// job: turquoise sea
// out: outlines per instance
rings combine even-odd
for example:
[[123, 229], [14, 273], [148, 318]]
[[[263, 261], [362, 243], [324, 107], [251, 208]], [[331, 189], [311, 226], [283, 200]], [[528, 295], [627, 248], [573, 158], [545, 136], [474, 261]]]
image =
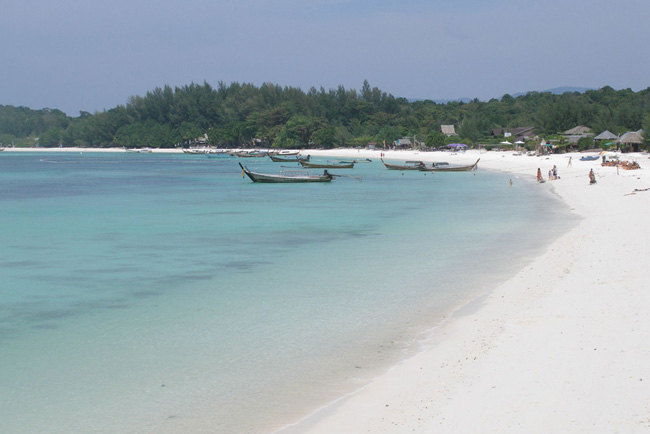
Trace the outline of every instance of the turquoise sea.
[[418, 340], [459, 307], [483, 295], [518, 269], [573, 223], [564, 205], [536, 185], [517, 178], [511, 188], [507, 176], [486, 171], [433, 174], [387, 171], [378, 160], [360, 163], [352, 170], [330, 170], [346, 176], [323, 184], [255, 184], [242, 176], [237, 161], [263, 172], [279, 172], [284, 164], [262, 159], [208, 158], [202, 155], [105, 153], [0, 153], [0, 430], [4, 433], [243, 433], [272, 432], [360, 385], [416, 350]]

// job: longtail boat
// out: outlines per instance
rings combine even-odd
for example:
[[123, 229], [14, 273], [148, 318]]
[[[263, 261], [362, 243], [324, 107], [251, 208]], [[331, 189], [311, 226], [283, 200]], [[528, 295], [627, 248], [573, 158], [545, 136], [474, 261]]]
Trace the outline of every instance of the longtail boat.
[[269, 153], [269, 158], [274, 162], [296, 162], [301, 160], [304, 161], [309, 161], [311, 156], [307, 155], [306, 157], [295, 156], [291, 157], [281, 157], [276, 155], [270, 154]]
[[325, 164], [313, 163], [306, 161], [302, 160], [298, 160], [300, 164], [304, 167], [309, 168], [321, 168], [325, 169], [329, 168], [344, 169], [352, 168], [354, 167], [354, 163], [341, 164]]
[[385, 167], [390, 170], [419, 170], [423, 167], [425, 167], [425, 164], [421, 161], [405, 162], [408, 164], [404, 165], [390, 164], [385, 162], [382, 157], [382, 159], [381, 160]]
[[299, 154], [301, 150], [279, 150], [281, 151], [273, 150], [268, 150], [269, 154], [281, 156], [295, 156]]
[[435, 166], [428, 171], [439, 172], [450, 172], [467, 171], [476, 170], [478, 162], [481, 161], [479, 157], [474, 164], [462, 166], [458, 165], [445, 165]]
[[286, 171], [281, 174], [264, 174], [250, 171], [247, 167], [239, 163], [240, 166], [244, 174], [250, 178], [253, 182], [268, 183], [293, 183], [316, 182], [330, 182], [335, 177], [326, 171], [321, 175], [311, 175], [306, 171], [302, 170], [298, 171]]
[[268, 154], [266, 152], [252, 151], [250, 152], [237, 152], [234, 154], [238, 157], [243, 158], [259, 158], [264, 157]]

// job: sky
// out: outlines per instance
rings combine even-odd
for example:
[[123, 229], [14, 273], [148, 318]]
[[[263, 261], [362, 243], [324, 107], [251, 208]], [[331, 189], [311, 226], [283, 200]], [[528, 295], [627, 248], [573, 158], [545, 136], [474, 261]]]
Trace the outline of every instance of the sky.
[[650, 87], [650, 58], [647, 46], [650, 41], [650, 0], [428, 0], [115, 0], [107, 1], [85, 0], [4, 0], [0, 17], [0, 105], [26, 106], [33, 109], [52, 108], [77, 117], [81, 111], [96, 113], [126, 104], [131, 96], [142, 96], [158, 87], [208, 83], [214, 87], [220, 83], [269, 83], [304, 89], [361, 89], [365, 80], [382, 91], [401, 98], [442, 100], [474, 97], [483, 100], [530, 91], [540, 91], [563, 86], [641, 90]]

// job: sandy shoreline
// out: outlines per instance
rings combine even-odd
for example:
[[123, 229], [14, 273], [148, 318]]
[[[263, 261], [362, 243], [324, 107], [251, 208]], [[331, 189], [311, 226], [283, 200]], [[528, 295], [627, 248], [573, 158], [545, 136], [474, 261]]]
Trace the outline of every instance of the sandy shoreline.
[[[549, 169], [556, 165], [560, 179], [530, 186], [534, 188], [552, 189], [582, 219], [579, 225], [550, 244], [544, 253], [487, 296], [476, 309], [462, 310], [434, 332], [420, 353], [395, 366], [362, 389], [327, 406], [281, 430], [281, 434], [310, 433], [548, 433], [623, 433], [650, 432], [650, 293], [644, 261], [650, 257], [650, 245], [645, 225], [650, 209], [650, 191], [635, 191], [650, 188], [649, 160], [646, 154], [622, 154], [620, 159], [638, 161], [642, 169], [630, 171], [601, 166], [599, 161], [579, 161], [580, 153], [533, 157], [505, 152], [470, 151], [457, 154], [433, 152], [388, 151], [385, 158], [392, 161], [417, 160], [469, 164], [480, 158], [479, 168], [508, 173], [515, 184], [522, 177], [534, 178], [539, 166], [546, 180]], [[381, 151], [334, 150], [308, 152], [313, 156], [378, 159]], [[75, 149], [50, 149], [59, 152], [123, 152], [123, 149]], [[587, 174], [593, 167], [599, 183], [590, 186]], [[433, 176], [455, 176], [441, 173]]]
[[[553, 155], [548, 157], [515, 156], [511, 153], [469, 151], [465, 154], [388, 152], [385, 158], [470, 163], [480, 156], [479, 167], [511, 174], [515, 183], [520, 176], [534, 177], [539, 166], [546, 179], [548, 170], [557, 165], [560, 179], [534, 186], [541, 188], [551, 188], [583, 219], [578, 226], [552, 243], [543, 255], [493, 291], [476, 311], [458, 315], [436, 331], [419, 354], [394, 367], [361, 390], [330, 405], [285, 429], [280, 433], [466, 433], [470, 432], [501, 433], [570, 432], [579, 433], [650, 432], [650, 299], [644, 262], [650, 255], [650, 245], [646, 242], [645, 217], [650, 210], [650, 191], [632, 192], [650, 187], [650, 177], [645, 169], [648, 156], [639, 154], [621, 155], [621, 159], [637, 160], [642, 170], [627, 171], [601, 166], [599, 161], [579, 161], [580, 154]], [[327, 151], [331, 155], [378, 157], [378, 151]], [[590, 167], [597, 173], [598, 184], [590, 186], [587, 177]], [[566, 167], [571, 156], [573, 167]]]

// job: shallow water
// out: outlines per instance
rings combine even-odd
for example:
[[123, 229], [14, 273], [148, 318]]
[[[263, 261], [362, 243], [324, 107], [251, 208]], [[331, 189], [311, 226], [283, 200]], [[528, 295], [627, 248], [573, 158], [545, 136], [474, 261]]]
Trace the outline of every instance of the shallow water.
[[[284, 425], [311, 407], [321, 405], [413, 351], [417, 338], [455, 308], [482, 294], [523, 264], [552, 238], [572, 224], [562, 203], [522, 181], [510, 187], [506, 176], [485, 171], [435, 174], [388, 171], [377, 161], [333, 172], [348, 176], [327, 184], [263, 185], [243, 179], [235, 158], [213, 159], [198, 155], [170, 154], [18, 154], [0, 155], [0, 196], [2, 236], [0, 246], [0, 415], [5, 433], [134, 432], [264, 432]], [[250, 158], [243, 162], [259, 171], [278, 172], [286, 164]]]

